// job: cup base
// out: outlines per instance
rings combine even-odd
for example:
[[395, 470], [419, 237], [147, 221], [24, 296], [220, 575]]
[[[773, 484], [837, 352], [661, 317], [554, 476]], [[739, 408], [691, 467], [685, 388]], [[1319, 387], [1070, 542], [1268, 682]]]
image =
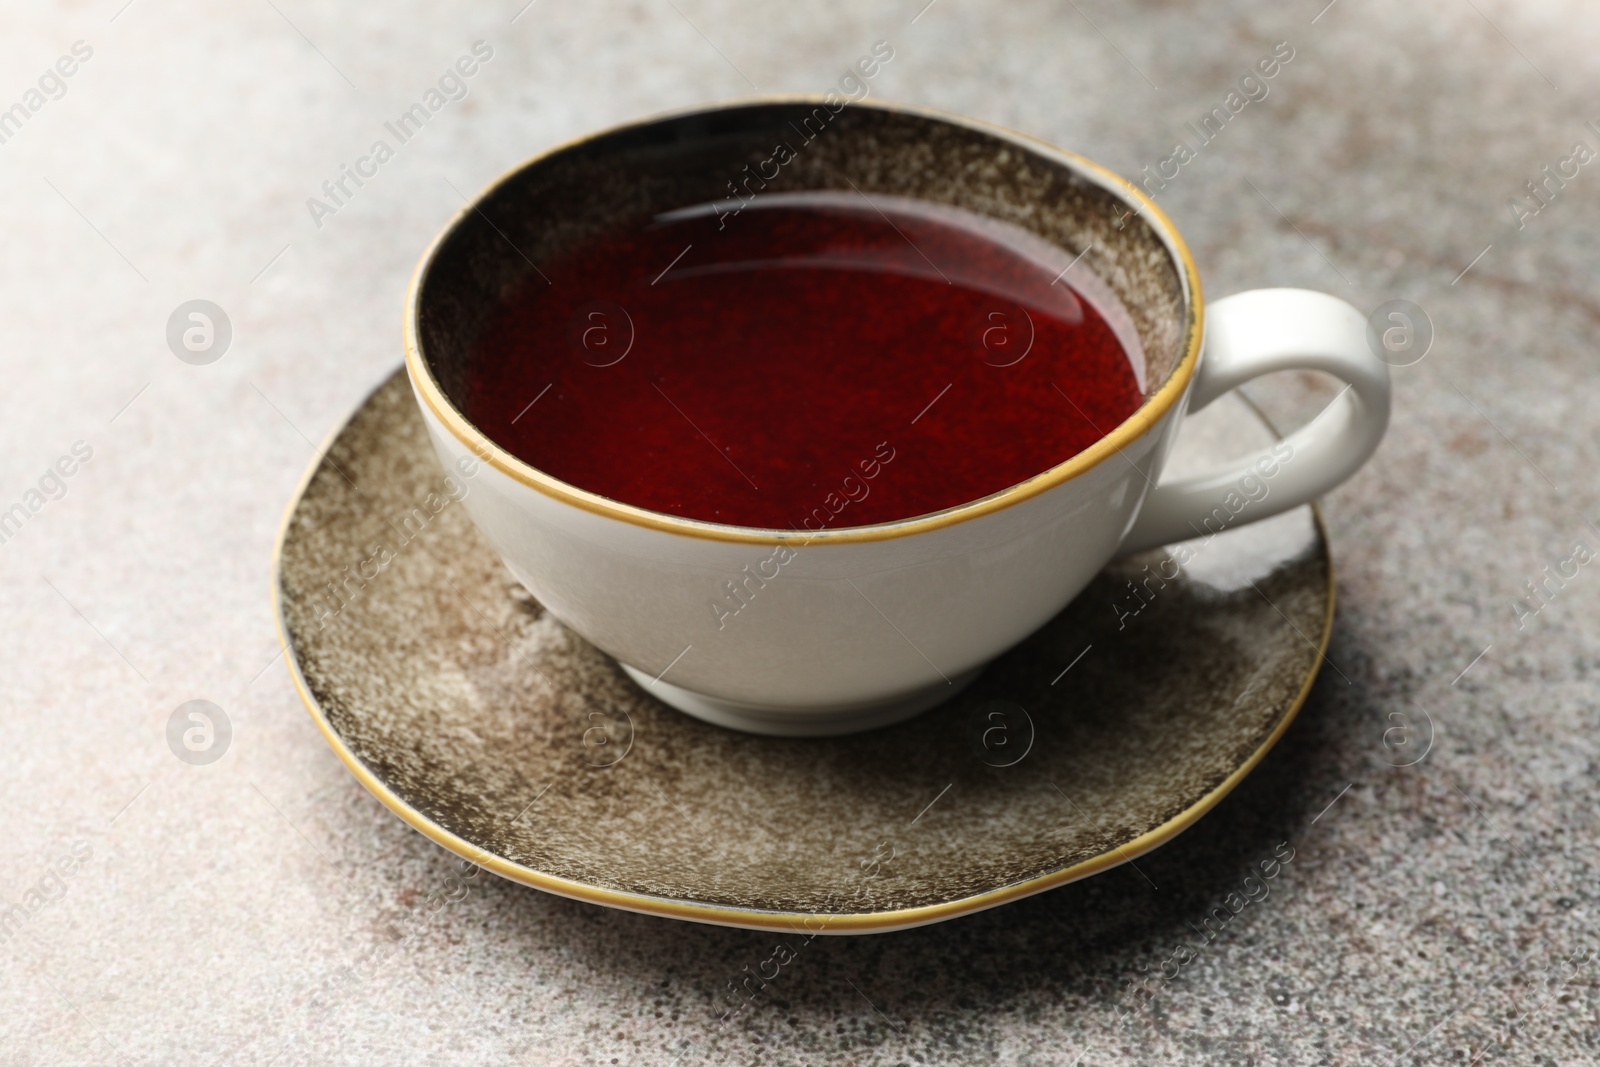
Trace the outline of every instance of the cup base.
[[646, 692], [676, 709], [701, 720], [730, 729], [767, 736], [812, 737], [847, 735], [890, 725], [915, 716], [955, 696], [980, 675], [982, 667], [954, 676], [949, 680], [885, 702], [817, 708], [789, 708], [746, 705], [700, 694], [662, 681], [625, 663], [619, 665]]

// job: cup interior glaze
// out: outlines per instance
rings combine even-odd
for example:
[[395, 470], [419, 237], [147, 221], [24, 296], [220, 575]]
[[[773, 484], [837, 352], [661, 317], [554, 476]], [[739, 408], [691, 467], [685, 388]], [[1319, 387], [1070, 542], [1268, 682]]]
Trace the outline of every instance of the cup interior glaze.
[[[414, 293], [416, 343], [427, 375], [463, 423], [468, 355], [491, 313], [545, 261], [597, 234], [682, 208], [721, 201], [736, 209], [741, 199], [773, 193], [823, 190], [913, 198], [955, 207], [1014, 224], [1068, 252], [1111, 290], [1128, 314], [1144, 351], [1146, 399], [1174, 399], [1184, 383], [1173, 382], [1197, 327], [1189, 292], [1199, 287], [1179, 266], [1189, 258], [1174, 230], [1131, 184], [1089, 161], [1017, 134], [920, 109], [861, 103], [834, 108], [820, 97], [749, 102], [653, 119], [585, 138], [537, 157], [500, 179], [459, 217], [427, 257]], [[645, 511], [561, 481], [517, 459], [474, 426], [492, 460], [542, 488], [618, 516]], [[691, 526], [718, 525], [651, 512], [663, 521]], [[793, 158], [779, 167], [773, 160], [777, 146], [788, 145]]]

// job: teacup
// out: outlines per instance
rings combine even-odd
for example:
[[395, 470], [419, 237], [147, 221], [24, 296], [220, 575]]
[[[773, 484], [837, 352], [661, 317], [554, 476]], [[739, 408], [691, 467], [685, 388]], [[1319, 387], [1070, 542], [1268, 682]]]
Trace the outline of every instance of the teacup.
[[[406, 366], [434, 446], [446, 468], [486, 461], [465, 506], [511, 572], [556, 617], [611, 656], [648, 692], [686, 713], [730, 728], [779, 735], [845, 734], [908, 718], [952, 696], [991, 660], [1058, 613], [1111, 558], [1217, 532], [1305, 504], [1348, 478], [1376, 450], [1390, 416], [1388, 368], [1368, 348], [1366, 316], [1335, 297], [1291, 288], [1250, 291], [1204, 306], [1194, 260], [1166, 215], [1132, 183], [1069, 151], [987, 123], [915, 107], [851, 103], [832, 96], [767, 99], [670, 114], [593, 135], [538, 155], [498, 179], [455, 216], [426, 251], [412, 279], [405, 311]], [[1084, 451], [1009, 488], [946, 510], [875, 525], [812, 530], [745, 528], [663, 514], [607, 498], [537, 470], [501, 447], [463, 414], [467, 354], [479, 330], [505, 294], [566, 244], [631, 219], [729, 199], [732, 180], [798, 131], [816, 131], [766, 184], [785, 191], [854, 190], [948, 205], [1021, 227], [1080, 259], [1125, 308], [1146, 360], [1146, 400], [1133, 414]], [[1197, 477], [1161, 478], [1184, 416], [1256, 376], [1290, 368], [1327, 372], [1349, 385], [1315, 420], [1273, 447]], [[731, 584], [752, 611], [735, 626], [721, 610]]]

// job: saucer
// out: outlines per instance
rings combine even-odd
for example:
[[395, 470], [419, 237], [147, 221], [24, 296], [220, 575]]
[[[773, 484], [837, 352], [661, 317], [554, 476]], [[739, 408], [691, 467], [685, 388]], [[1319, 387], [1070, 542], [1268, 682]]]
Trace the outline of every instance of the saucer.
[[[1320, 520], [1310, 506], [1184, 545], [1181, 575], [1168, 548], [1115, 562], [1057, 617], [991, 665], [950, 701], [896, 726], [840, 738], [774, 738], [731, 732], [667, 708], [614, 662], [549, 615], [510, 575], [456, 501], [472, 479], [445, 480], [402, 370], [370, 395], [312, 465], [287, 513], [277, 549], [276, 601], [288, 659], [301, 695], [328, 742], [363, 785], [417, 831], [488, 870], [536, 888], [609, 907], [728, 926], [852, 933], [908, 928], [995, 906], [1108, 869], [1169, 841], [1218, 802], [1264, 757], [1300, 708], [1321, 662], [1333, 619], [1332, 569]], [[1270, 428], [1233, 393], [1186, 421], [1169, 470], [1175, 476], [1272, 440]]]

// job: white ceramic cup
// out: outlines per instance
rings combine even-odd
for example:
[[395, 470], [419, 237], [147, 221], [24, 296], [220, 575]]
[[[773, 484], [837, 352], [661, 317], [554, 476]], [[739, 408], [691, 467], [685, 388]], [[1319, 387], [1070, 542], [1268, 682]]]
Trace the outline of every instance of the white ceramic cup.
[[[988, 124], [918, 108], [836, 104], [836, 98], [782, 98], [670, 115], [595, 135], [536, 157], [502, 177], [461, 210], [425, 253], [412, 280], [405, 317], [406, 365], [433, 443], [446, 468], [486, 460], [464, 505], [517, 579], [557, 618], [616, 659], [639, 686], [675, 708], [722, 726], [765, 734], [814, 735], [850, 733], [907, 718], [951, 696], [993, 659], [1053, 617], [1114, 557], [1250, 523], [1307, 503], [1351, 476], [1378, 447], [1390, 413], [1388, 368], [1368, 347], [1366, 316], [1334, 296], [1294, 289], [1252, 290], [1202, 306], [1198, 275], [1184, 242], [1159, 208], [1132, 184], [1072, 153]], [[1146, 401], [1135, 413], [1083, 452], [1013, 487], [955, 508], [873, 526], [801, 531], [727, 526], [648, 511], [564, 483], [507, 453], [467, 419], [458, 405], [465, 351], [492, 305], [525, 270], [591, 224], [717, 200], [727, 179], [788, 129], [810, 134], [776, 183], [786, 189], [855, 188], [951, 204], [1029, 228], [1090, 268], [1126, 308], [1151, 363]], [[1348, 385], [1324, 411], [1275, 447], [1195, 478], [1161, 478], [1183, 416], [1256, 376], [1291, 369], [1325, 371]]]

